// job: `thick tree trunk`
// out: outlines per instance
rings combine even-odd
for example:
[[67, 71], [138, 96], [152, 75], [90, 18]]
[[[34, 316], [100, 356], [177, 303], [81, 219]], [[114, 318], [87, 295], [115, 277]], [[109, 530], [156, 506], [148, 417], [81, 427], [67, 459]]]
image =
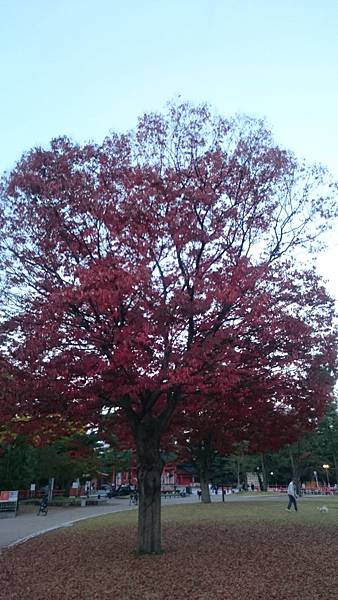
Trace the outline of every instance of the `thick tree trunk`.
[[159, 440], [158, 436], [153, 434], [149, 427], [140, 427], [138, 431], [137, 444], [139, 505], [138, 510], [138, 529], [137, 552], [144, 554], [156, 554], [161, 553], [162, 549], [161, 544], [161, 476], [164, 464], [159, 448]]
[[138, 518], [138, 534], [137, 551], [140, 553], [148, 553], [157, 554], [161, 552], [161, 479], [162, 469], [155, 466], [151, 469], [147, 466], [140, 466], [138, 473], [139, 499]]
[[162, 552], [161, 541], [161, 476], [165, 462], [162, 457], [160, 448], [161, 436], [166, 429], [180, 398], [180, 388], [179, 386], [167, 392], [167, 403], [161, 414], [156, 416], [152, 413], [154, 405], [161, 394], [157, 392], [141, 395], [141, 401], [142, 409], [139, 413], [132, 410], [131, 405], [126, 407], [126, 414], [136, 443], [137, 459], [137, 468], [139, 500], [138, 515], [138, 528], [137, 551], [141, 554], [158, 554]]
[[204, 503], [210, 503], [211, 501], [209, 486], [209, 479], [207, 471], [205, 469], [201, 469], [200, 472], [200, 483], [202, 495], [201, 496], [201, 501]]

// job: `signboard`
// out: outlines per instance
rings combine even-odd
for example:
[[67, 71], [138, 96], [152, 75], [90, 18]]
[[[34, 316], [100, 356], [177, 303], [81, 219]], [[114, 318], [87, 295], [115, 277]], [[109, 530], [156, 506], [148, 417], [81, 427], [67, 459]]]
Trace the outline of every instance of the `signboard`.
[[1, 491], [0, 494], [0, 502], [2, 503], [7, 502], [11, 502], [11, 503], [15, 502], [15, 504], [18, 500], [18, 491]]
[[247, 472], [246, 474], [249, 490], [253, 488], [251, 487], [254, 486], [254, 489], [259, 489], [259, 479], [257, 473], [253, 472]]
[[11, 517], [11, 516], [15, 517], [17, 512], [18, 504], [18, 491], [0, 491], [0, 517]]

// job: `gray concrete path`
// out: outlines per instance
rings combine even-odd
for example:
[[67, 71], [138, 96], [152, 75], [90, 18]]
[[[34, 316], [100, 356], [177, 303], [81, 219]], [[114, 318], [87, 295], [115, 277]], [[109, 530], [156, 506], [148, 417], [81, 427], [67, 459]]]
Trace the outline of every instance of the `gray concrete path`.
[[37, 516], [37, 507], [25, 507], [18, 512], [16, 517], [0, 518], [0, 548], [11, 546], [51, 530], [63, 527], [71, 526], [74, 522], [115, 512], [130, 510], [135, 507], [129, 507], [129, 501], [122, 500], [120, 501], [110, 502], [104, 505], [98, 506], [66, 508], [49, 507], [47, 516], [43, 515]]
[[[26, 506], [19, 510], [16, 517], [0, 518], [0, 548], [11, 546], [55, 529], [69, 526], [78, 521], [107, 514], [129, 510], [135, 510], [135, 505], [130, 506], [129, 499], [111, 499], [107, 503], [100, 506], [94, 506], [67, 508], [49, 507], [47, 516], [37, 516], [37, 507]], [[198, 501], [197, 497], [194, 495], [183, 498], [173, 498], [161, 501], [163, 506], [167, 506], [179, 503], [189, 503]]]
[[[106, 514], [128, 510], [135, 510], [136, 506], [130, 506], [129, 499], [123, 499], [113, 498], [103, 505], [99, 506], [68, 508], [64, 508], [50, 507], [47, 516], [36, 516], [37, 507], [25, 507], [20, 510], [15, 518], [11, 517], [7, 518], [0, 518], [0, 548], [8, 547], [25, 541], [29, 539], [58, 528], [70, 526], [74, 523], [84, 519], [101, 516]], [[243, 496], [240, 494], [232, 494], [225, 496], [225, 502], [247, 501], [248, 502], [255, 500], [268, 501], [286, 500], [286, 495], [260, 496], [261, 495]], [[174, 498], [162, 499], [162, 507], [169, 506], [176, 504], [187, 504], [199, 502], [195, 494], [184, 498]], [[212, 495], [212, 502], [218, 502], [222, 501], [222, 493], [216, 495]]]

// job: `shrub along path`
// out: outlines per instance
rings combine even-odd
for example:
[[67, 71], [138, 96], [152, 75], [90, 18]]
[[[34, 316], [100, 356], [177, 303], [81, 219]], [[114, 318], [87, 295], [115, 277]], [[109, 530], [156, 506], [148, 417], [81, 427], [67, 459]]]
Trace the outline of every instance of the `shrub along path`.
[[164, 554], [159, 556], [137, 556], [134, 552], [137, 516], [135, 511], [109, 515], [76, 524], [71, 528], [55, 531], [2, 552], [0, 559], [0, 600], [20, 600], [24, 598], [38, 600], [114, 600], [186, 600], [242, 600], [247, 597], [251, 600], [266, 600], [276, 598], [280, 600], [338, 600], [338, 572], [336, 564], [338, 551], [338, 501], [330, 498], [325, 500], [329, 513], [322, 513], [317, 510], [323, 503], [323, 498], [313, 502], [301, 502], [299, 513], [285, 512], [285, 502], [233, 502], [208, 505], [194, 504], [168, 507], [163, 510], [163, 528]]

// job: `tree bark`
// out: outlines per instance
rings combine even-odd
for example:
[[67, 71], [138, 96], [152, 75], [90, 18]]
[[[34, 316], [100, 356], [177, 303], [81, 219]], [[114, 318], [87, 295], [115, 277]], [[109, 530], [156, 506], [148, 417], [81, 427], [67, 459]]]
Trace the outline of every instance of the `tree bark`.
[[257, 470], [257, 474], [259, 485], [259, 487], [260, 491], [264, 491], [264, 489], [263, 480], [260, 472], [258, 471]]
[[261, 454], [261, 459], [262, 477], [262, 491], [264, 491], [266, 492], [268, 488], [267, 475], [266, 470], [264, 453]]
[[290, 447], [289, 449], [289, 454], [291, 467], [292, 477], [294, 479], [296, 479], [296, 469], [294, 457], [292, 451]]
[[214, 453], [212, 449], [212, 437], [210, 433], [206, 438], [206, 439], [201, 442], [199, 446], [197, 454], [198, 458], [197, 461], [199, 465], [200, 479], [201, 493], [202, 491], [201, 499], [202, 503], [210, 503], [211, 501], [209, 486], [210, 478], [210, 470]]
[[237, 486], [238, 490], [240, 489], [241, 485], [240, 477], [241, 465], [240, 458], [241, 457], [237, 456], [237, 466], [236, 464], [237, 470]]
[[290, 447], [289, 449], [289, 453], [291, 466], [292, 474], [292, 479], [296, 481], [296, 482], [297, 493], [300, 494], [301, 493], [301, 489], [299, 475], [299, 443], [298, 445], [298, 452], [295, 460], [295, 457]]
[[200, 485], [202, 494], [201, 497], [201, 501], [204, 503], [210, 503], [211, 501], [209, 486], [209, 477], [207, 471], [204, 469], [200, 469]]
[[159, 447], [159, 435], [154, 434], [154, 421], [147, 425], [142, 425], [138, 428], [137, 437], [138, 481], [139, 502], [138, 513], [138, 528], [137, 551], [142, 554], [158, 554], [162, 552], [161, 541], [161, 476], [164, 464]]
[[338, 484], [338, 464], [337, 457], [334, 453], [333, 455], [333, 459], [335, 472], [335, 476], [336, 480], [335, 483]]
[[161, 541], [161, 476], [165, 462], [160, 449], [161, 436], [166, 429], [180, 398], [180, 386], [171, 389], [167, 394], [167, 404], [160, 415], [154, 417], [152, 410], [161, 393], [157, 392], [142, 396], [141, 401], [142, 409], [139, 413], [134, 411], [128, 397], [124, 398], [124, 408], [136, 443], [138, 490], [139, 503], [138, 508], [138, 525], [137, 552], [141, 554], [158, 554], [162, 552]]

